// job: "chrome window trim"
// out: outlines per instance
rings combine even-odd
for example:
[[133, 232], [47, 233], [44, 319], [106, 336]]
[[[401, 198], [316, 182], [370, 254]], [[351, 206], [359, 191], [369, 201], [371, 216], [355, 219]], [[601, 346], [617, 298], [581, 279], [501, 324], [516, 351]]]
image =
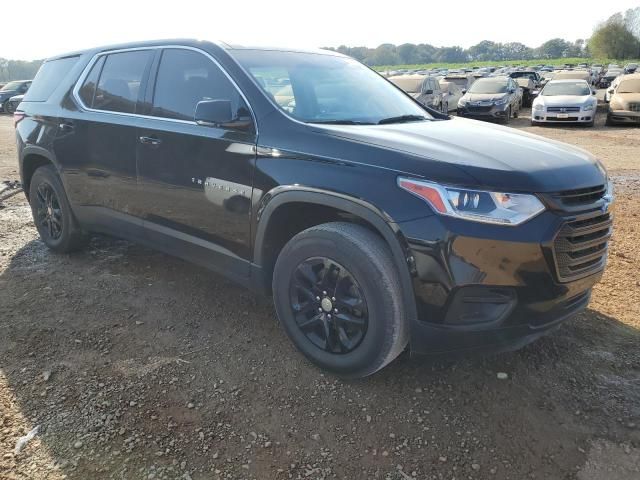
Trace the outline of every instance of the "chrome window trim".
[[[72, 95], [74, 99], [82, 109], [90, 112], [112, 114], [137, 118], [153, 119], [177, 123], [200, 126], [194, 121], [175, 119], [165, 117], [113, 111], [90, 108], [86, 106], [79, 95], [79, 91], [94, 65], [100, 57], [112, 54], [135, 51], [152, 50], [175, 49], [191, 50], [201, 54], [213, 62], [231, 83], [240, 95], [246, 104], [251, 114], [256, 136], [258, 136], [258, 127], [255, 114], [253, 109], [245, 94], [239, 87], [235, 81], [215, 58], [207, 52], [196, 47], [169, 44], [164, 45], [139, 47], [102, 51], [94, 55], [84, 69], [73, 88]], [[211, 127], [202, 127], [205, 128], [213, 128]]]

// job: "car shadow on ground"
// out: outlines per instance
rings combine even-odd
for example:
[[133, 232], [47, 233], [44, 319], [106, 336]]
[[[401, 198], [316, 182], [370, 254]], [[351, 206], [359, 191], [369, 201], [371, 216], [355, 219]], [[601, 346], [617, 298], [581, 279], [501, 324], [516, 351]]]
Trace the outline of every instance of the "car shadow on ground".
[[42, 478], [170, 477], [215, 478], [216, 470], [228, 472], [231, 478], [283, 478], [300, 475], [314, 468], [345, 478], [370, 478], [416, 471], [419, 478], [492, 472], [491, 478], [565, 478], [586, 462], [593, 437], [615, 442], [640, 442], [637, 423], [640, 418], [639, 357], [637, 349], [640, 331], [589, 309], [539, 341], [519, 351], [486, 357], [446, 358], [412, 358], [406, 353], [374, 377], [346, 382], [311, 366], [291, 345], [277, 323], [272, 306], [218, 276], [193, 265], [120, 240], [97, 236], [85, 250], [69, 256], [50, 253], [38, 239], [27, 242], [13, 257], [0, 278], [0, 381], [5, 382], [13, 398], [1, 398], [3, 435], [0, 439], [4, 451], [11, 452], [18, 437], [39, 424], [41, 432], [20, 454], [0, 457], [0, 476], [29, 469], [35, 458], [50, 469]]

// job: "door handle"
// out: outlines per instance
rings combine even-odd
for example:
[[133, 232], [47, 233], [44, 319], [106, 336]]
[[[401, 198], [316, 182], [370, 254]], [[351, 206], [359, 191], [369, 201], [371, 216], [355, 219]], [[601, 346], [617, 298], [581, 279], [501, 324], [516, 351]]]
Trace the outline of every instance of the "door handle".
[[73, 122], [70, 121], [60, 122], [59, 127], [60, 131], [64, 132], [65, 133], [69, 133], [73, 131], [74, 130], [74, 126]]
[[146, 136], [140, 136], [139, 138], [139, 142], [146, 145], [157, 146], [161, 144], [161, 140], [159, 138]]

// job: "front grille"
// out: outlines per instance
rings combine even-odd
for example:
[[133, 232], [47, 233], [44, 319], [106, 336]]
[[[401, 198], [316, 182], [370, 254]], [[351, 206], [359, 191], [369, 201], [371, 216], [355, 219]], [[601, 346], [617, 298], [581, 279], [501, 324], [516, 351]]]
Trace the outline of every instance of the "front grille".
[[568, 112], [578, 112], [580, 111], [580, 107], [547, 107], [547, 112], [559, 112], [563, 113]]
[[569, 217], [555, 238], [553, 247], [555, 264], [560, 281], [569, 281], [584, 277], [602, 269], [606, 261], [608, 242], [611, 235], [612, 217], [610, 213], [603, 213], [601, 209]]
[[640, 103], [630, 103], [629, 106], [629, 110], [632, 111], [636, 112], [640, 112]]
[[467, 110], [470, 112], [488, 112], [492, 109], [492, 105], [486, 106], [477, 106], [467, 105]]
[[556, 118], [558, 117], [547, 117], [547, 120], [557, 122], [567, 122], [578, 121], [578, 117]]
[[553, 199], [565, 206], [569, 206], [572, 207], [582, 205], [590, 205], [604, 197], [606, 190], [606, 185], [599, 185], [592, 187], [565, 191], [552, 194]]

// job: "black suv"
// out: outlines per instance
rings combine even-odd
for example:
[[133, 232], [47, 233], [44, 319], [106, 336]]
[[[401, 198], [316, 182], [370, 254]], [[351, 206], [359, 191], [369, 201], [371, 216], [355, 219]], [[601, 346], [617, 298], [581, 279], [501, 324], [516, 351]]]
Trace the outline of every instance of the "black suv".
[[160, 41], [94, 49], [53, 58], [44, 63], [15, 116], [21, 177], [41, 239], [55, 252], [69, 252], [82, 246], [89, 232], [102, 232], [139, 242], [203, 265], [259, 292], [273, 295], [278, 317], [293, 342], [313, 363], [344, 376], [366, 376], [383, 367], [410, 345], [412, 353], [513, 349], [532, 341], [587, 305], [592, 287], [603, 275], [611, 226], [612, 189], [602, 165], [586, 152], [504, 127], [450, 117], [424, 107], [375, 72], [352, 59], [333, 52], [248, 48], [194, 41]]

